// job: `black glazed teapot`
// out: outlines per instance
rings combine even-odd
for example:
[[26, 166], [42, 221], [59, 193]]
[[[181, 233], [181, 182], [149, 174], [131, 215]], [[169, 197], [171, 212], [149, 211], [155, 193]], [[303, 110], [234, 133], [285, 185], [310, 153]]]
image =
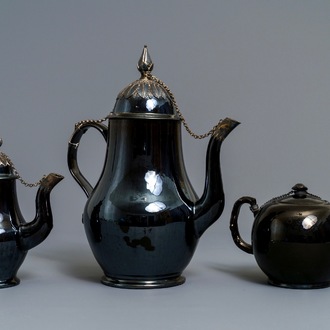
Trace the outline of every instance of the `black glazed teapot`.
[[[53, 221], [50, 203], [50, 193], [54, 186], [63, 179], [63, 176], [52, 173], [42, 178], [37, 192], [36, 201], [36, 217], [30, 222], [25, 222], [20, 210], [18, 203], [16, 191], [16, 179], [23, 181], [19, 176], [11, 161], [6, 154], [0, 152], [0, 288], [10, 287], [19, 284], [20, 280], [16, 276], [18, 270], [27, 255], [28, 250], [40, 244], [49, 234], [53, 226]], [[25, 184], [29, 186], [33, 186], [38, 184]], [[2, 141], [0, 142], [1, 147]]]
[[[201, 198], [196, 195], [189, 181], [184, 165], [181, 142], [181, 127], [182, 115], [178, 110], [172, 94], [166, 85], [151, 74], [153, 64], [145, 46], [138, 65], [142, 77], [130, 84], [119, 93], [113, 110], [108, 117], [108, 127], [97, 121], [83, 121], [77, 124], [69, 142], [68, 153], [68, 166], [72, 175], [84, 191], [88, 198], [83, 214], [83, 222], [89, 243], [96, 259], [104, 272], [102, 284], [124, 288], [157, 288], [175, 286], [183, 283], [185, 279], [181, 274], [190, 261], [192, 257], [199, 239], [205, 230], [220, 217], [224, 206], [224, 198], [219, 157], [221, 144], [226, 137], [239, 123], [226, 117], [212, 131], [206, 158], [206, 180], [204, 192]], [[106, 160], [100, 177], [94, 189], [81, 173], [77, 161], [77, 151], [82, 135], [91, 127], [97, 129], [102, 135], [107, 143]]]
[[[327, 287], [330, 283], [330, 203], [318, 197], [307, 192], [307, 188], [302, 184], [296, 184], [289, 193], [272, 199], [259, 208], [254, 198], [246, 196], [237, 200], [233, 207], [230, 223], [230, 227], [235, 244], [244, 251], [254, 255], [258, 265], [268, 277], [268, 282], [272, 285], [289, 288], [307, 289]], [[252, 231], [252, 244], [248, 244], [241, 238], [238, 227], [238, 218], [241, 206], [245, 203], [249, 204], [255, 218]]]

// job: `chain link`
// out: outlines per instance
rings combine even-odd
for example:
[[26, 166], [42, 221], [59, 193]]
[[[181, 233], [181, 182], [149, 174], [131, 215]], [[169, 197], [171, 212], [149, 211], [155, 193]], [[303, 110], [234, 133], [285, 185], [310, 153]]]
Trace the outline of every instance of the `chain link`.
[[[203, 139], [213, 134], [217, 129], [217, 127], [221, 121], [216, 125], [208, 132], [204, 134], [197, 134], [193, 132], [187, 123], [181, 112], [175, 99], [174, 95], [168, 86], [162, 81], [156, 77], [152, 75], [150, 71], [145, 72], [145, 76], [149, 79], [154, 81], [160, 85], [165, 89], [169, 96], [173, 104], [174, 108], [178, 115], [183, 125], [187, 131], [193, 138], [198, 139]], [[8, 163], [12, 168], [14, 173], [22, 184], [27, 187], [36, 187], [40, 185], [43, 180], [46, 176], [45, 174], [41, 179], [34, 183], [30, 183], [24, 180], [9, 157], [5, 154], [2, 154]], [[99, 119], [94, 120], [92, 119], [83, 120], [76, 123], [75, 126], [76, 130], [80, 125], [91, 123], [101, 123], [107, 120], [109, 116]], [[2, 142], [1, 140], [0, 144], [1, 146]]]
[[45, 174], [39, 181], [38, 181], [34, 183], [30, 183], [24, 180], [19, 173], [11, 160], [6, 154], [2, 153], [4, 158], [11, 167], [13, 169], [13, 173], [17, 176], [18, 179], [24, 186], [29, 187], [36, 187], [40, 185], [42, 181], [46, 176]]
[[95, 119], [89, 119], [80, 121], [75, 124], [75, 129], [76, 129], [81, 125], [82, 125], [90, 123], [101, 123], [107, 120], [109, 116], [99, 119], [93, 120]]
[[[220, 121], [208, 132], [204, 134], [198, 134], [194, 133], [187, 123], [181, 112], [175, 99], [174, 95], [168, 86], [162, 81], [153, 75], [152, 75], [150, 71], [143, 72], [143, 74], [146, 78], [152, 80], [160, 85], [165, 89], [169, 96], [173, 104], [174, 108], [178, 115], [183, 125], [187, 131], [193, 138], [198, 139], [203, 139], [211, 135], [218, 129], [218, 125], [220, 124], [222, 120], [218, 120]], [[91, 123], [101, 123], [105, 121], [110, 117], [108, 116], [101, 119], [93, 120], [94, 119], [83, 120], [76, 123], [75, 126], [76, 130], [80, 125]]]
[[221, 120], [208, 132], [204, 134], [197, 134], [193, 132], [187, 123], [181, 112], [175, 99], [174, 95], [168, 86], [162, 81], [158, 78], [152, 75], [150, 71], [146, 72], [145, 71], [145, 76], [149, 79], [154, 81], [159, 84], [165, 89], [172, 101], [174, 108], [178, 115], [183, 125], [187, 131], [193, 138], [198, 139], [203, 139], [211, 135], [216, 131], [219, 124], [220, 124]]
[[[297, 193], [293, 190], [291, 190], [291, 191], [287, 193], [271, 199], [262, 205], [260, 208], [261, 209], [267, 205], [267, 204], [271, 204], [284, 199], [288, 197], [294, 196]], [[309, 196], [317, 199], [322, 200], [319, 196], [312, 194], [306, 191], [306, 196]]]

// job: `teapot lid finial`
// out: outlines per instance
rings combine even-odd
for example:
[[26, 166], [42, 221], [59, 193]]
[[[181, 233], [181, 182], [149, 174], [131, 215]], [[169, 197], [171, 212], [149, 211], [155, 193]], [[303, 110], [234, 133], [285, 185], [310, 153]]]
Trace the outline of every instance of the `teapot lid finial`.
[[145, 74], [152, 71], [154, 65], [149, 54], [148, 49], [146, 45], [144, 45], [143, 51], [137, 65], [139, 71], [141, 72], [142, 76], [145, 76]]
[[[0, 179], [5, 178], [16, 178], [17, 176], [15, 173], [13, 166], [10, 160], [6, 154], [2, 152], [0, 152]], [[0, 137], [0, 147], [2, 146], [3, 142], [3, 141]]]
[[292, 188], [293, 193], [294, 191], [294, 196], [297, 197], [303, 198], [307, 196], [307, 192], [308, 188], [303, 184], [302, 183], [299, 183], [295, 184]]

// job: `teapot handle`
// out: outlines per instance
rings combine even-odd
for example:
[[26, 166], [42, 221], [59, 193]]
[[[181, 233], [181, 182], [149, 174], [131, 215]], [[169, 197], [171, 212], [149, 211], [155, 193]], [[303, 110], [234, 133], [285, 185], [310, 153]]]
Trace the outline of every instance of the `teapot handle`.
[[230, 228], [233, 240], [238, 247], [245, 252], [250, 253], [248, 254], [253, 254], [253, 249], [252, 245], [245, 242], [242, 238], [239, 232], [238, 225], [238, 218], [241, 207], [244, 203], [250, 204], [250, 209], [255, 216], [258, 213], [259, 209], [255, 198], [244, 196], [237, 200], [234, 205], [232, 210], [230, 222]]
[[86, 133], [88, 129], [92, 127], [98, 130], [102, 135], [106, 142], [107, 138], [108, 129], [105, 125], [95, 122], [91, 121], [87, 121], [78, 124], [75, 128], [75, 130], [72, 135], [69, 141], [68, 148], [67, 160], [69, 169], [71, 174], [89, 198], [93, 190], [92, 186], [80, 171], [77, 160], [77, 153], [80, 141], [82, 135]]

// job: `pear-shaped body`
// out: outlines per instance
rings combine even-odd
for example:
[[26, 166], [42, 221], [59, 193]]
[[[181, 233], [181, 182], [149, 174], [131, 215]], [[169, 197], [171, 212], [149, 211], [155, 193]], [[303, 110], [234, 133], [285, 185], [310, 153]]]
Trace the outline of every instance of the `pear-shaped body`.
[[180, 275], [191, 259], [198, 240], [195, 230], [194, 222], [191, 216], [193, 203], [197, 198], [182, 167], [181, 150], [178, 149], [179, 121], [114, 119], [109, 122], [109, 141], [114, 141], [108, 145], [105, 167], [100, 179], [87, 202], [83, 216], [83, 220], [88, 239], [94, 254], [105, 273], [104, 284], [120, 284], [132, 286], [148, 286], [170, 285], [182, 283], [183, 279]]
[[[148, 70], [152, 67], [149, 56], [144, 52], [139, 67], [142, 74], [141, 78], [131, 84], [119, 94], [113, 111], [108, 117], [108, 126], [98, 123], [89, 121], [78, 124], [69, 142], [68, 163], [70, 171], [85, 192], [88, 198], [83, 214], [83, 221], [88, 240], [95, 257], [104, 272], [102, 283], [108, 285], [127, 288], [155, 288], [173, 286], [183, 283], [185, 279], [181, 274], [191, 260], [201, 234], [222, 214], [224, 203], [219, 157], [221, 144], [228, 133], [239, 123], [228, 118], [222, 121], [215, 130], [210, 140], [207, 155], [207, 178], [203, 196], [199, 199], [190, 183], [184, 165], [181, 142], [181, 121], [173, 107], [171, 96], [163, 86], [150, 77]], [[77, 164], [77, 151], [81, 137], [91, 127], [100, 131], [107, 143], [105, 163], [99, 180], [94, 189], [81, 173]]]

